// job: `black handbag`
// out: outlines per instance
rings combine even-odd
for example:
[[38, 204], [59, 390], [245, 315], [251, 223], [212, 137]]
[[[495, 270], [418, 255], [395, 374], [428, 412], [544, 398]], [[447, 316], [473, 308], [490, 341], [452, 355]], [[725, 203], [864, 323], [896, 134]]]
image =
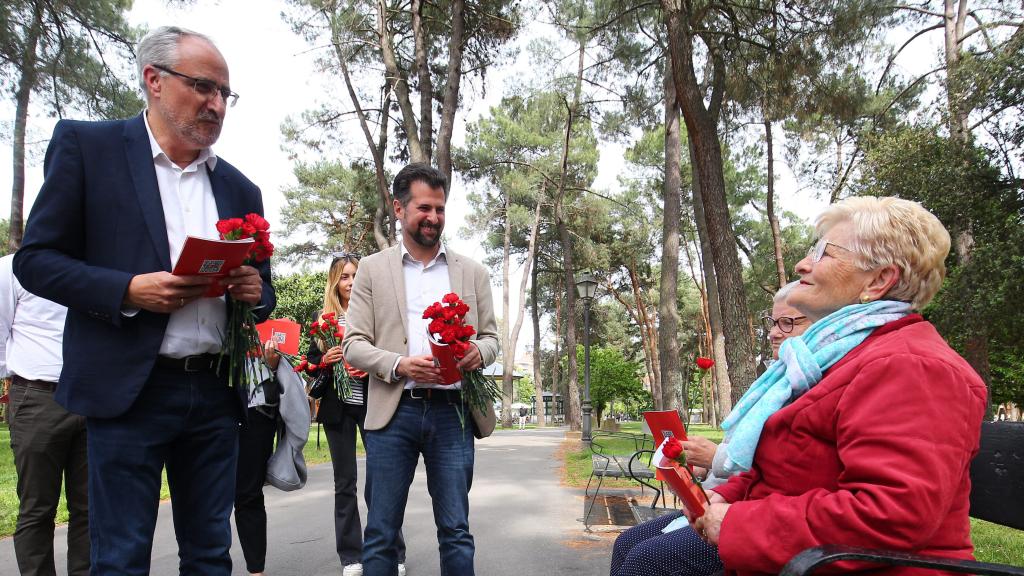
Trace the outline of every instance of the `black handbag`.
[[331, 386], [331, 376], [327, 370], [321, 370], [316, 378], [309, 387], [308, 396], [315, 400], [321, 400]]

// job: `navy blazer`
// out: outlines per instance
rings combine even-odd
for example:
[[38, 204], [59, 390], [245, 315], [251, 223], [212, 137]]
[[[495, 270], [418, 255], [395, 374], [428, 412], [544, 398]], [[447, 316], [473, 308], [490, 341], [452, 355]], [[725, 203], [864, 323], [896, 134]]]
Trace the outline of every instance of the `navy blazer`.
[[[129, 318], [121, 313], [123, 298], [133, 275], [171, 269], [167, 233], [150, 142], [143, 115], [126, 120], [97, 122], [58, 121], [44, 159], [45, 179], [28, 219], [23, 243], [14, 260], [15, 275], [28, 291], [68, 307], [63, 346], [63, 368], [55, 399], [69, 411], [91, 417], [114, 417], [127, 412], [150, 375], [162, 342], [169, 316], [144, 310]], [[264, 214], [260, 190], [234, 167], [219, 158], [209, 176], [220, 219], [254, 213]], [[262, 300], [256, 314], [261, 321], [269, 316], [276, 303], [268, 261], [258, 267], [263, 283]]]

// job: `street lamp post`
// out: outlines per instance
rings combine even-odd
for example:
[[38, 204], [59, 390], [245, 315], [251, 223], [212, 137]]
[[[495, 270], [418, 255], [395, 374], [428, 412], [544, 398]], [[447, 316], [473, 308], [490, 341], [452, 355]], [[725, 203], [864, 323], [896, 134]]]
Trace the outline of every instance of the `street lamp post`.
[[596, 294], [597, 282], [591, 272], [583, 272], [577, 277], [576, 286], [578, 294], [584, 305], [584, 397], [582, 405], [582, 441], [590, 445], [592, 438], [592, 431], [591, 416], [592, 408], [590, 396], [590, 310], [591, 304]]

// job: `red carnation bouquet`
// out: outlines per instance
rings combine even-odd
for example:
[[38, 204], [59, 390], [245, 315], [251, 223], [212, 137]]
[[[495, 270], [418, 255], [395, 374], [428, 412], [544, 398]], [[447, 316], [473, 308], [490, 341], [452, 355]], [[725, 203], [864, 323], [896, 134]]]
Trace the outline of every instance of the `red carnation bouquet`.
[[[444, 296], [441, 302], [436, 302], [427, 307], [422, 317], [430, 320], [427, 330], [432, 353], [435, 363], [441, 370], [443, 384], [452, 384], [461, 380], [463, 402], [484, 413], [493, 409], [493, 404], [500, 394], [497, 384], [483, 375], [482, 368], [466, 372], [460, 371], [457, 365], [470, 349], [470, 339], [476, 332], [473, 326], [466, 323], [465, 318], [471, 308], [455, 293], [449, 293]], [[460, 409], [459, 415], [463, 428], [465, 424], [464, 414]]]
[[[335, 389], [339, 400], [344, 400], [352, 396], [352, 380], [347, 370], [343, 365], [332, 370], [325, 369], [332, 365], [322, 361], [318, 364], [309, 364], [304, 355], [303, 360], [306, 364], [305, 368], [308, 372], [317, 374], [317, 380], [313, 384], [310, 390], [322, 388], [328, 377], [332, 377]], [[319, 321], [314, 322], [309, 331], [310, 336], [321, 340], [321, 344], [325, 353], [329, 349], [340, 345], [344, 335], [344, 330], [337, 321], [335, 312], [329, 312], [322, 315]]]
[[[257, 322], [252, 305], [232, 299], [229, 304], [229, 315], [220, 355], [219, 371], [224, 359], [228, 359], [229, 385], [234, 386], [236, 381], [248, 389], [258, 385], [261, 380], [259, 364], [246, 362], [248, 357], [253, 356], [259, 358], [259, 362], [266, 364], [263, 354], [263, 349], [259, 334], [256, 328]], [[241, 240], [252, 238], [253, 242], [243, 264], [253, 266], [268, 260], [273, 255], [274, 247], [270, 241], [269, 224], [263, 217], [255, 213], [251, 213], [242, 218], [221, 219], [215, 224], [222, 240]]]

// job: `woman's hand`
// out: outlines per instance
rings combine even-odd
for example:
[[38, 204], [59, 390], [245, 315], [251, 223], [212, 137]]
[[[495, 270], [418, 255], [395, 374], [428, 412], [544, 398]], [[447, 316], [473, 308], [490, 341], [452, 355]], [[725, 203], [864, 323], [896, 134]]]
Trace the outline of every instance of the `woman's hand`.
[[713, 461], [718, 445], [705, 437], [697, 436], [692, 436], [688, 440], [681, 442], [687, 458], [687, 463], [711, 470]]
[[344, 359], [343, 358], [342, 350], [341, 346], [334, 346], [327, 350], [323, 356], [322, 361], [328, 364], [334, 364]]
[[280, 362], [280, 356], [276, 350], [276, 344], [273, 339], [271, 339], [264, 343], [264, 357], [271, 369], [276, 371]]
[[709, 504], [724, 503], [728, 503], [722, 496], [713, 490], [709, 490]]
[[703, 516], [697, 519], [694, 524], [694, 529], [700, 537], [710, 544], [717, 546], [719, 541], [721, 526], [731, 504], [723, 503], [715, 503], [709, 505]]

